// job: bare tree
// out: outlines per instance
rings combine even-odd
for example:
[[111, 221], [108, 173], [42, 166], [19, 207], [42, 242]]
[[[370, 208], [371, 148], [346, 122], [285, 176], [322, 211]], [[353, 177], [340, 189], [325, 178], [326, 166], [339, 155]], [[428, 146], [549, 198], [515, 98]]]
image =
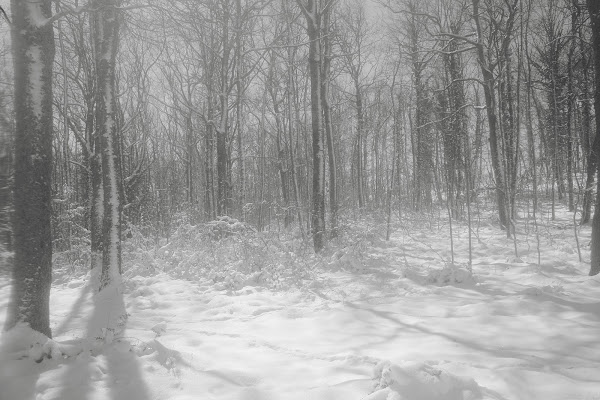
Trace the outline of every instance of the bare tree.
[[[494, 57], [490, 47], [495, 45], [502, 49], [507, 49], [510, 42], [516, 16], [518, 0], [506, 1], [507, 8], [505, 20], [495, 21], [491, 14], [484, 21], [480, 6], [481, 0], [472, 0], [473, 15], [476, 31], [476, 41], [469, 40], [469, 42], [476, 47], [477, 57], [483, 79], [482, 85], [484, 92], [490, 139], [490, 149], [496, 189], [496, 197], [501, 227], [505, 229], [510, 237], [510, 219], [508, 195], [509, 187], [507, 183], [507, 170], [503, 166], [504, 162], [502, 150], [502, 140], [498, 115], [498, 102], [496, 93], [497, 77], [494, 73], [502, 59]], [[494, 43], [496, 39], [500, 43]]]
[[317, 0], [296, 0], [306, 18], [308, 38], [310, 42], [309, 49], [309, 63], [311, 86], [312, 147], [313, 164], [312, 181], [312, 231], [315, 252], [320, 252], [325, 244], [325, 145], [322, 119], [323, 101], [321, 89], [322, 85], [322, 58], [324, 54], [321, 41], [322, 19], [328, 8], [333, 6], [334, 0], [323, 1]]

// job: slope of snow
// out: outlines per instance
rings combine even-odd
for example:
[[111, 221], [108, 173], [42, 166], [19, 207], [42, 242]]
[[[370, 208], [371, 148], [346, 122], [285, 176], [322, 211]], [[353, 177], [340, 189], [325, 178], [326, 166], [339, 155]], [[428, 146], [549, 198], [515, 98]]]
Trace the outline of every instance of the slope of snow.
[[[86, 279], [71, 279], [53, 287], [51, 302], [54, 342], [81, 349], [69, 358], [53, 357], [38, 364], [17, 351], [10, 333], [3, 335], [0, 351], [0, 400], [164, 399], [323, 400], [328, 399], [409, 400], [567, 400], [600, 399], [600, 277], [587, 277], [588, 264], [579, 262], [571, 230], [548, 226], [542, 238], [542, 265], [537, 265], [537, 249], [530, 232], [518, 232], [518, 255], [514, 254], [513, 242], [493, 226], [477, 226], [472, 276], [466, 266], [467, 240], [465, 227], [455, 232], [455, 264], [450, 266], [448, 236], [443, 229], [397, 230], [389, 243], [376, 239], [365, 247], [341, 250], [326, 261], [316, 280], [301, 289], [275, 292], [257, 287], [221, 290], [219, 285], [178, 280], [162, 272], [125, 278], [122, 296], [129, 315], [125, 333], [109, 341], [99, 335], [93, 296]], [[6, 280], [0, 282], [0, 320], [4, 320], [9, 290]], [[589, 254], [589, 227], [580, 230], [583, 255]]]

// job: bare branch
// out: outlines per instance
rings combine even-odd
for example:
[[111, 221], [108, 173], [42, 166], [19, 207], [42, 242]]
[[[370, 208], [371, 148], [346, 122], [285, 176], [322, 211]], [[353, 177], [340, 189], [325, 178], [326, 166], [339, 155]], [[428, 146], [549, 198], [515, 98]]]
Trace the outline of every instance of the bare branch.
[[4, 9], [3, 9], [1, 5], [0, 7], [0, 11], [3, 15], [9, 25], [13, 25], [12, 24], [7, 14]]

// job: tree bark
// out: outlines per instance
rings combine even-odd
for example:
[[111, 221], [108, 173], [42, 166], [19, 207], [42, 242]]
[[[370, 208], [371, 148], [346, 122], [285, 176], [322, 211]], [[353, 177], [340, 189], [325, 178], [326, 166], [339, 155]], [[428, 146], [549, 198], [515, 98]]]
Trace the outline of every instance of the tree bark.
[[221, 67], [219, 103], [220, 107], [220, 119], [218, 128], [216, 129], [217, 173], [217, 213], [220, 215], [228, 215], [231, 209], [231, 188], [229, 168], [230, 162], [230, 158], [228, 150], [229, 99], [228, 93], [229, 91], [228, 87], [229, 67], [231, 51], [232, 50], [229, 44], [229, 22], [230, 18], [229, 7], [229, 2], [222, 3], [223, 13], [223, 29], [221, 38], [223, 49], [223, 53], [221, 57]]
[[331, 57], [332, 48], [330, 38], [330, 27], [331, 7], [329, 7], [323, 12], [322, 23], [322, 31], [323, 35], [322, 42], [322, 47], [323, 53], [321, 71], [321, 93], [323, 113], [323, 118], [327, 147], [329, 174], [329, 198], [330, 220], [330, 237], [334, 238], [337, 237], [338, 221], [337, 178], [337, 166], [335, 154], [333, 134], [333, 127], [331, 117], [331, 108], [329, 102], [329, 89], [331, 69]]
[[51, 0], [32, 2], [12, 0], [12, 39], [15, 81], [15, 111], [16, 123], [14, 201], [14, 253], [12, 297], [5, 328], [10, 329], [18, 323], [26, 323], [33, 329], [51, 338], [49, 322], [49, 298], [51, 285], [52, 261], [51, 204], [52, 138], [53, 119], [52, 100], [52, 70], [55, 52], [53, 26], [42, 19], [51, 17]]
[[325, 247], [325, 177], [324, 138], [322, 128], [321, 65], [322, 52], [320, 38], [321, 15], [318, 6], [318, 0], [308, 0], [306, 6], [297, 0], [306, 18], [307, 24], [307, 31], [310, 43], [309, 48], [309, 68], [311, 84], [312, 152], [313, 167], [312, 178], [312, 229], [314, 250], [318, 253]]
[[114, 282], [119, 282], [121, 270], [122, 184], [120, 149], [116, 119], [117, 113], [115, 73], [116, 56], [118, 51], [119, 37], [119, 0], [94, 0], [92, 7], [96, 10], [92, 16], [92, 27], [94, 38], [94, 45], [96, 68], [96, 97], [95, 120], [96, 133], [99, 137], [102, 171], [103, 208], [102, 239], [103, 246], [102, 267], [100, 282], [100, 290]]
[[[590, 14], [592, 29], [592, 46], [594, 50], [594, 69], [596, 73], [594, 103], [595, 112], [596, 116], [600, 115], [600, 78], [600, 47], [600, 2], [593, 0], [587, 0], [588, 9]], [[600, 177], [597, 176], [596, 180], [597, 184], [597, 191], [594, 214], [592, 224], [591, 261], [589, 276], [600, 274], [600, 196], [597, 194], [600, 193]], [[598, 165], [600, 165], [600, 123], [596, 122], [596, 133], [591, 152], [590, 159], [594, 159], [598, 175]]]

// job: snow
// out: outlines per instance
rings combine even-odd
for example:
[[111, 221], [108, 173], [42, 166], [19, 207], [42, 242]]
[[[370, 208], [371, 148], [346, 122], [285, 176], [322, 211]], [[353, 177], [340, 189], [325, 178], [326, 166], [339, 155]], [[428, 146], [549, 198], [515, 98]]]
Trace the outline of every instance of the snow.
[[49, 19], [43, 15], [42, 7], [42, 3], [37, 1], [26, 1], [27, 9], [27, 15], [29, 24], [35, 27], [43, 27], [47, 22], [48, 24]]
[[[321, 260], [319, 270], [307, 284], [272, 291], [260, 286], [224, 286], [221, 281], [177, 279], [166, 273], [157, 260], [150, 274], [125, 273], [122, 285], [108, 286], [105, 297], [94, 296], [93, 279], [69, 277], [57, 271], [51, 297], [52, 342], [21, 325], [3, 335], [0, 344], [0, 400], [163, 399], [356, 400], [587, 400], [600, 399], [600, 339], [600, 277], [587, 277], [588, 263], [578, 261], [572, 229], [562, 229], [572, 218], [564, 211], [561, 220], [543, 226], [541, 239], [542, 265], [538, 265], [534, 228], [518, 225], [519, 256], [514, 256], [513, 243], [503, 232], [483, 221], [474, 228], [473, 274], [466, 267], [468, 237], [464, 225], [454, 223], [455, 265], [450, 265], [448, 227], [408, 221], [406, 229], [399, 226], [388, 243], [376, 234], [365, 235], [362, 242], [340, 248]], [[8, 281], [0, 279], [0, 320], [5, 317], [9, 288]], [[590, 227], [580, 228], [583, 255], [589, 254]], [[110, 326], [120, 326], [126, 330], [110, 332]]]
[[29, 89], [29, 96], [34, 114], [39, 118], [42, 114], [42, 100], [44, 96], [42, 92], [43, 80], [42, 76], [44, 64], [42, 58], [42, 52], [40, 46], [35, 45], [31, 45], [28, 49], [26, 54], [30, 62], [30, 81], [31, 85]]

